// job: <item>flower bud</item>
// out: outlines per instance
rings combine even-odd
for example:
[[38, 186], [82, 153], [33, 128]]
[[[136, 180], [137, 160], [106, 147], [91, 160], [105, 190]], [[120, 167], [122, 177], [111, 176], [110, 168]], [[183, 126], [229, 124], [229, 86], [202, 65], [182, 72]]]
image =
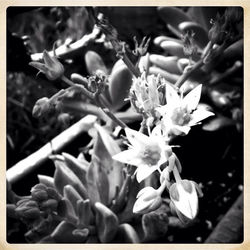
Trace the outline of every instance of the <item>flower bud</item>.
[[21, 200], [21, 201], [17, 203], [17, 208], [15, 210], [16, 214], [21, 217], [28, 219], [35, 219], [39, 218], [40, 214], [40, 210], [39, 210], [37, 202], [32, 200], [24, 199], [26, 200]]
[[51, 104], [50, 106], [50, 102], [49, 98], [45, 97], [42, 98], [38, 100], [33, 108], [32, 113], [33, 117], [37, 118], [43, 115], [49, 111]]
[[40, 71], [38, 72], [41, 72], [45, 74], [48, 79], [53, 81], [62, 77], [64, 73], [64, 67], [59, 61], [54, 54], [54, 56], [52, 56], [45, 50], [43, 53], [43, 55], [44, 63], [36, 62], [30, 62], [29, 65], [34, 67]]
[[179, 212], [186, 217], [191, 220], [195, 218], [197, 214], [198, 210], [198, 198], [196, 190], [194, 183], [188, 180], [182, 180], [178, 182], [173, 184], [172, 184], [169, 190], [170, 198], [174, 205], [177, 211], [176, 211], [179, 216]]
[[133, 210], [134, 213], [143, 214], [153, 211], [160, 207], [161, 203], [162, 203], [162, 199], [159, 193], [159, 191], [151, 187], [146, 187], [141, 190], [140, 191], [137, 196], [137, 199], [134, 205]]
[[36, 201], [41, 201], [46, 200], [48, 199], [48, 195], [46, 190], [46, 186], [42, 184], [38, 184], [34, 186], [31, 190], [31, 194], [32, 198]]

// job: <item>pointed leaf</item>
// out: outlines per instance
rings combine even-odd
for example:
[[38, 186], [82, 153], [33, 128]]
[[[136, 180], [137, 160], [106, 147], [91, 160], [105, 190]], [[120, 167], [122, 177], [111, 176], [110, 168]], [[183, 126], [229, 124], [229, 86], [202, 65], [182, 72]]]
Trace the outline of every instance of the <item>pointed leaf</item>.
[[67, 167], [64, 161], [54, 160], [56, 168], [56, 170], [54, 176], [54, 180], [55, 186], [59, 193], [63, 195], [63, 191], [65, 186], [69, 184], [70, 185], [72, 185], [81, 196], [83, 199], [87, 199], [88, 197], [87, 190], [79, 179], [74, 173], [74, 172]]
[[78, 178], [79, 178], [83, 185], [86, 185], [86, 172], [88, 168], [89, 164], [86, 160], [86, 164], [83, 164], [85, 163], [79, 161], [78, 159], [71, 155], [67, 153], [62, 153], [63, 156], [65, 160], [65, 162], [68, 168], [72, 170]]
[[122, 184], [123, 178], [122, 174], [123, 164], [119, 163], [119, 162], [112, 159], [112, 156], [120, 152], [120, 148], [119, 147], [115, 141], [108, 133], [105, 129], [98, 125], [95, 125], [96, 129], [98, 130], [98, 134], [95, 142], [93, 155], [97, 156], [100, 162], [103, 169], [106, 173], [109, 181], [109, 203], [113, 199], [115, 195], [115, 191], [117, 186], [120, 187]]
[[39, 183], [43, 184], [48, 187], [54, 188], [55, 187], [54, 184], [54, 178], [50, 177], [51, 176], [42, 175], [38, 175]]
[[112, 241], [116, 234], [118, 229], [118, 219], [116, 215], [108, 208], [102, 204], [98, 202], [96, 204], [95, 202], [96, 216], [96, 221], [98, 236], [101, 242], [104, 243], [108, 243]]
[[102, 167], [102, 162], [99, 161], [96, 157], [92, 157], [92, 161], [88, 170], [87, 175], [87, 182], [88, 192], [90, 199], [92, 203], [99, 202], [101, 202], [106, 205], [109, 203], [109, 183], [107, 175], [103, 166]]
[[58, 204], [57, 211], [58, 215], [66, 219], [73, 224], [77, 225], [78, 220], [76, 216], [75, 211], [72, 204], [67, 198], [64, 198], [60, 200]]
[[82, 200], [82, 198], [78, 192], [70, 185], [66, 185], [64, 188], [63, 194], [64, 192], [64, 197], [70, 201], [74, 209], [75, 213], [77, 213], [77, 204], [78, 200]]

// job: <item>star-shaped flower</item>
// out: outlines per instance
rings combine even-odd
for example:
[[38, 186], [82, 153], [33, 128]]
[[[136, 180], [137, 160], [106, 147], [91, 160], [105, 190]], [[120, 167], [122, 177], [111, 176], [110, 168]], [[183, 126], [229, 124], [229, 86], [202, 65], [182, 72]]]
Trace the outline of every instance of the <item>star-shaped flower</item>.
[[145, 179], [161, 166], [161, 165], [167, 161], [169, 153], [170, 155], [172, 151], [170, 146], [165, 144], [165, 142], [159, 134], [158, 127], [156, 127], [149, 136], [143, 134], [137, 131], [133, 130], [129, 128], [125, 128], [126, 135], [129, 142], [130, 142], [129, 149], [117, 154], [117, 155], [113, 156], [113, 159], [128, 164], [133, 165], [137, 167], [136, 173], [137, 181], [140, 182]]
[[202, 85], [199, 85], [191, 91], [183, 98], [183, 94], [179, 95], [176, 89], [169, 84], [166, 84], [166, 100], [167, 104], [163, 106], [155, 109], [162, 115], [162, 129], [166, 137], [173, 135], [186, 135], [190, 131], [191, 127], [197, 124], [208, 117], [214, 115], [213, 113], [205, 109], [198, 106], [200, 100]]

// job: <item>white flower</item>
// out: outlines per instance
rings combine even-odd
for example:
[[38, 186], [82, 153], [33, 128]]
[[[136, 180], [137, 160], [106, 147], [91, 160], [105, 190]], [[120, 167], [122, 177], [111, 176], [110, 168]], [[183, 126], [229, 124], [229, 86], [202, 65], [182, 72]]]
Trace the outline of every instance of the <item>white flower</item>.
[[202, 84], [199, 85], [187, 94], [184, 98], [178, 94], [176, 89], [173, 88], [170, 84], [166, 84], [166, 100], [167, 104], [163, 106], [155, 109], [162, 115], [162, 128], [166, 137], [172, 134], [177, 135], [185, 135], [189, 132], [191, 127], [197, 124], [208, 117], [214, 115], [212, 112], [208, 111], [203, 108], [199, 108], [198, 104], [199, 104], [201, 94]]
[[145, 179], [161, 166], [161, 165], [167, 161], [168, 156], [172, 151], [170, 146], [166, 145], [162, 137], [158, 134], [159, 132], [158, 127], [156, 127], [149, 136], [143, 134], [129, 128], [125, 128], [127, 138], [131, 145], [129, 145], [129, 149], [117, 154], [113, 156], [113, 159], [128, 164], [133, 165], [137, 167], [136, 173], [137, 181], [140, 182]]
[[148, 186], [148, 187], [143, 188], [137, 195], [137, 199], [135, 203], [133, 208], [133, 212], [136, 213], [144, 214], [157, 209], [161, 205], [162, 201], [161, 195], [161, 191], [160, 191]]
[[198, 212], [198, 196], [196, 190], [195, 184], [191, 181], [187, 180], [182, 180], [180, 181], [175, 183], [170, 186], [169, 190], [170, 198], [174, 205], [176, 209], [177, 214], [178, 214], [180, 219], [183, 217], [180, 215], [183, 215], [189, 219], [191, 219], [191, 220], [195, 218]]

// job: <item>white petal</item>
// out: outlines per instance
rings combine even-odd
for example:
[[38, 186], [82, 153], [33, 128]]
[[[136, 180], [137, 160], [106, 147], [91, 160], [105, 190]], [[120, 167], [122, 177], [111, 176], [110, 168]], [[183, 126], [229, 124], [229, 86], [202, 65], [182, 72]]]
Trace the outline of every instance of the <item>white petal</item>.
[[138, 166], [142, 164], [143, 162], [139, 155], [138, 154], [134, 149], [130, 149], [123, 151], [113, 156], [112, 158], [117, 161], [124, 163], [129, 164], [136, 166]]
[[148, 186], [144, 188], [139, 191], [136, 197], [137, 198], [138, 198], [143, 195], [147, 193], [150, 193], [156, 191], [150, 186]]
[[190, 130], [190, 126], [184, 126], [174, 125], [171, 129], [172, 132], [176, 135], [180, 135], [184, 133], [186, 135], [188, 134]]
[[143, 213], [143, 209], [144, 210], [150, 206], [153, 202], [153, 200], [145, 201], [143, 201], [143, 200], [139, 198], [140, 199], [137, 199], [134, 205], [133, 209], [133, 213]]
[[136, 175], [137, 180], [139, 183], [144, 180], [154, 172], [157, 168], [157, 166], [156, 166], [140, 165], [137, 170]]
[[191, 111], [196, 109], [198, 105], [200, 99], [202, 87], [202, 85], [200, 84], [191, 91], [184, 97], [183, 102], [183, 107], [187, 107], [188, 112], [192, 112]]
[[170, 108], [175, 109], [173, 108], [179, 106], [181, 98], [180, 100], [180, 98], [177, 92], [170, 84], [166, 84], [165, 86], [166, 90], [166, 98], [167, 106], [172, 107]]
[[139, 149], [150, 143], [149, 137], [135, 130], [129, 128], [125, 128], [125, 130], [127, 138], [132, 145], [133, 146], [138, 149]]
[[194, 184], [192, 182], [192, 192], [190, 193], [186, 192], [181, 185], [177, 183], [177, 187], [179, 195], [179, 201], [173, 200], [172, 200], [177, 209], [184, 215], [188, 218], [190, 219], [194, 219], [197, 214], [198, 210], [198, 197], [195, 188]]
[[198, 109], [194, 111], [192, 115], [192, 119], [189, 123], [190, 126], [196, 125], [199, 122], [209, 117], [214, 115], [214, 113], [213, 113], [202, 108], [203, 109]]

